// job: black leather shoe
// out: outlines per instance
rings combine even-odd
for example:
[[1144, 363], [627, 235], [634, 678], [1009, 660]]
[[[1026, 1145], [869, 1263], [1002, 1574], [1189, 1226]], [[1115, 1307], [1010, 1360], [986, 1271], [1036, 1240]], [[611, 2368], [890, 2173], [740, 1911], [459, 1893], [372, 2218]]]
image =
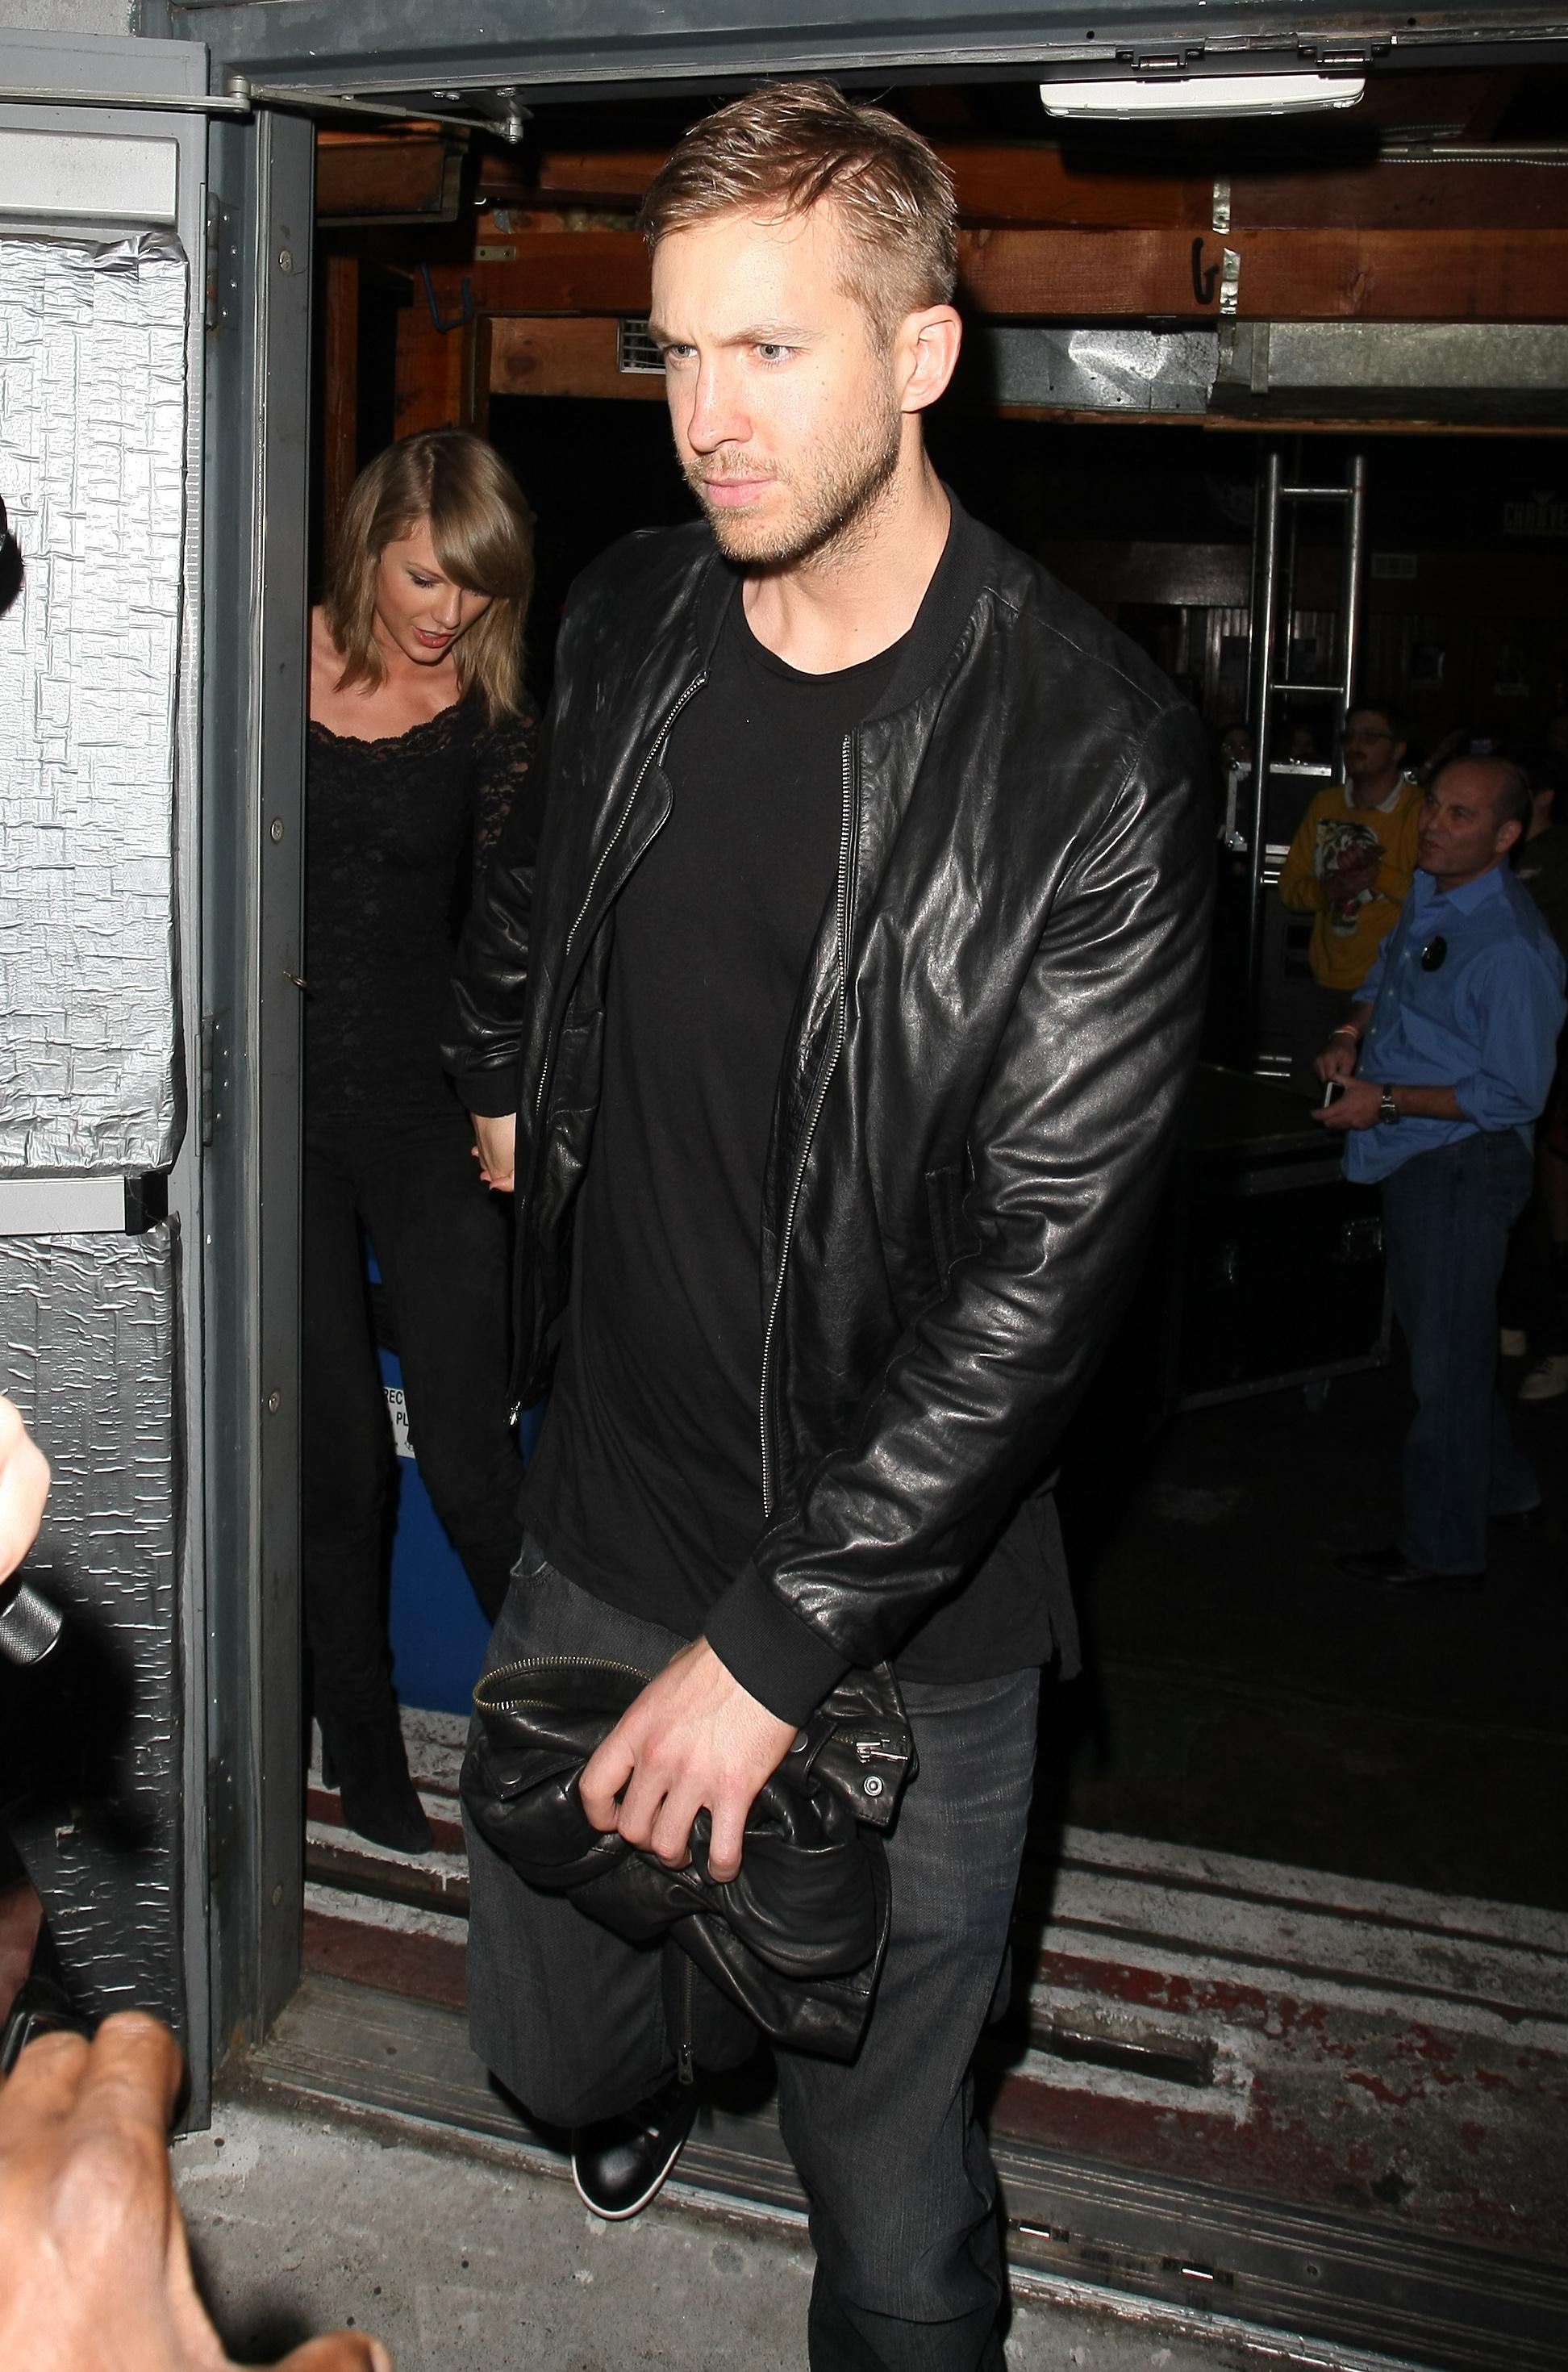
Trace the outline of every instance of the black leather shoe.
[[1340, 1570], [1353, 1578], [1391, 1589], [1413, 1593], [1465, 1589], [1480, 1587], [1485, 1580], [1484, 1571], [1467, 1573], [1436, 1572], [1411, 1562], [1396, 1544], [1363, 1552], [1342, 1554], [1335, 1561]]
[[572, 2172], [577, 2193], [594, 2214], [606, 2220], [628, 2220], [652, 2202], [671, 2171], [692, 2129], [697, 2105], [693, 2086], [671, 2084], [621, 2116], [607, 2118], [580, 2128], [573, 2134]]

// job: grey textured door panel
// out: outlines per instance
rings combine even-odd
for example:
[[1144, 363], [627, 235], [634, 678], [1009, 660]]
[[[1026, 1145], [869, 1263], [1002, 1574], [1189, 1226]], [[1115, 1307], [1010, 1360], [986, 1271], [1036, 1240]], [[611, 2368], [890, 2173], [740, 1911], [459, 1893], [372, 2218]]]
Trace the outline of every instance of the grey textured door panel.
[[0, 745], [0, 843], [7, 888], [0, 913], [0, 1004], [6, 1016], [0, 1078], [0, 1173], [110, 1172], [167, 1168], [177, 1147], [181, 1115], [176, 1004], [173, 792], [185, 506], [187, 265], [168, 237], [134, 237], [111, 245], [12, 235], [0, 237], [0, 485], [25, 564], [20, 597], [0, 621], [0, 713], [12, 722]]
[[94, 2015], [133, 2006], [154, 2010], [183, 2028], [180, 1627], [176, 1408], [177, 1245], [168, 1226], [138, 1237], [0, 1238], [0, 1378], [49, 1456], [53, 1476], [43, 1531], [29, 1572], [68, 1617], [63, 1642], [40, 1667], [0, 1670], [0, 1785], [9, 1826], [42, 1898], [72, 1984]]

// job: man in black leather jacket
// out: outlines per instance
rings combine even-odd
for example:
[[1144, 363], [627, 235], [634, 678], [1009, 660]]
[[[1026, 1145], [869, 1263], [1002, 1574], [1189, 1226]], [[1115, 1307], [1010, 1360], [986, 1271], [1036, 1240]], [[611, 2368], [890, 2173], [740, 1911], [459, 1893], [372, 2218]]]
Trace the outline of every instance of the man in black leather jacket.
[[[449, 1066], [472, 1113], [487, 1181], [517, 1190], [518, 1391], [552, 1399], [523, 1502], [528, 1537], [491, 1657], [582, 1654], [656, 1674], [582, 1774], [588, 1817], [678, 1865], [704, 1811], [712, 1876], [735, 1873], [747, 1808], [807, 1715], [849, 1667], [893, 1660], [921, 1758], [889, 1844], [894, 1926], [865, 2043], [852, 2067], [779, 2053], [782, 2121], [813, 2207], [813, 2372], [999, 2366], [1002, 2282], [990, 2161], [972, 2113], [968, 2061], [1001, 1981], [1028, 1801], [1040, 1666], [1076, 1652], [1047, 1469], [1138, 1264], [1196, 1042], [1208, 926], [1206, 749], [1193, 715], [1139, 652], [1025, 556], [966, 517], [929, 467], [920, 424], [956, 362], [955, 217], [947, 173], [914, 134], [819, 84], [738, 99], [690, 133], [654, 184], [645, 211], [676, 448], [707, 523], [629, 539], [580, 579], [561, 631], [541, 845], [504, 844], [460, 951]], [[578, 2187], [602, 2215], [633, 2214], [656, 2191], [691, 2128], [691, 2061], [728, 2064], [747, 2047], [724, 2018], [662, 1994], [657, 1962], [519, 1881], [473, 1833], [470, 1987], [475, 2048], [537, 2116], [574, 2126]]]

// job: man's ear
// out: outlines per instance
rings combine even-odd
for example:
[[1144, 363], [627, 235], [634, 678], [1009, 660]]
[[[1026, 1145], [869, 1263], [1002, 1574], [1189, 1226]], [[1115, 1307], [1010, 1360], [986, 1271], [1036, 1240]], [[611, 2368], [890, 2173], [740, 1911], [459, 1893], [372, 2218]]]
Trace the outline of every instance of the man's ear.
[[1495, 837], [1495, 846], [1498, 854], [1505, 854], [1515, 846], [1523, 835], [1524, 827], [1519, 821], [1511, 819], [1497, 828]]
[[1390, 762], [1395, 766], [1402, 766], [1408, 749], [1408, 742], [1400, 741], [1394, 745]]
[[900, 328], [900, 339], [907, 362], [900, 407], [903, 412], [919, 412], [932, 405], [947, 388], [956, 366], [962, 340], [962, 320], [953, 307], [944, 304], [910, 315]]

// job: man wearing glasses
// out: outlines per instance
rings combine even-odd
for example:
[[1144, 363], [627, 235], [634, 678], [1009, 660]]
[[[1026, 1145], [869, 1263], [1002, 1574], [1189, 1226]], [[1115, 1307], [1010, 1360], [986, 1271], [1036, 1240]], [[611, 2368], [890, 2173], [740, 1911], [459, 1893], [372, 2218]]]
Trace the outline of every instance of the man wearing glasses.
[[1403, 768], [1407, 739], [1402, 718], [1384, 703], [1366, 702], [1350, 710], [1342, 740], [1343, 781], [1329, 785], [1311, 800], [1293, 840], [1278, 885], [1286, 908], [1314, 917], [1308, 958], [1316, 994], [1305, 1000], [1294, 1076], [1309, 1092], [1315, 1085], [1312, 1061], [1331, 1027], [1344, 1017], [1348, 1001], [1361, 987], [1411, 889], [1423, 794]]

